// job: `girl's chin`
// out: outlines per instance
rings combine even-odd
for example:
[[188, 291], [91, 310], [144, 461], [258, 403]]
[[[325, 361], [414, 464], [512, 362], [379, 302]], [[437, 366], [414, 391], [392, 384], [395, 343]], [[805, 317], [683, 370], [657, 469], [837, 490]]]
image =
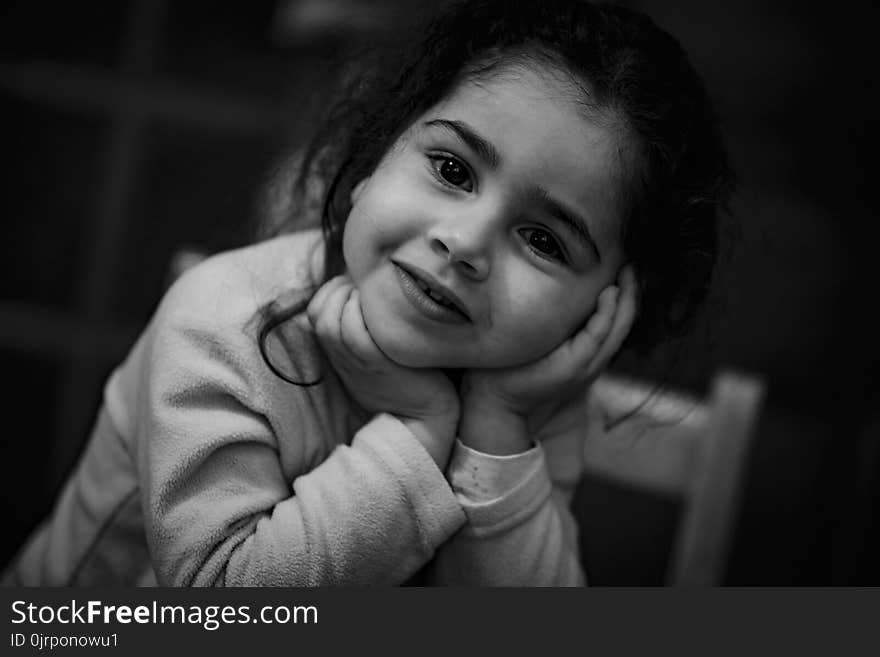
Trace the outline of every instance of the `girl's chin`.
[[452, 365], [440, 362], [439, 355], [436, 350], [429, 350], [417, 348], [413, 345], [401, 344], [395, 341], [385, 341], [377, 340], [377, 345], [384, 355], [399, 365], [411, 368], [435, 368], [452, 367]]
[[371, 334], [376, 344], [385, 356], [399, 365], [410, 368], [436, 368], [440, 369], [453, 368], [469, 368], [481, 366], [475, 363], [462, 362], [464, 354], [457, 350], [451, 353], [441, 347], [420, 343], [407, 336], [387, 335], [379, 331]]
[[495, 345], [488, 349], [475, 343], [463, 344], [459, 341], [452, 342], [444, 341], [435, 342], [411, 328], [400, 329], [387, 322], [371, 323], [369, 317], [365, 316], [368, 331], [381, 352], [391, 360], [402, 366], [412, 368], [461, 369], [489, 369], [513, 367], [528, 363], [547, 351], [542, 351], [536, 354], [533, 348], [527, 349], [521, 344], [502, 349]]
[[[374, 336], [377, 345], [384, 355], [399, 365], [411, 368], [454, 369], [485, 369], [504, 368], [524, 364], [523, 358], [516, 359], [512, 357], [500, 363], [485, 358], [478, 358], [473, 354], [463, 353], [458, 344], [451, 348], [433, 347], [408, 341], [402, 341], [390, 339], [382, 340], [383, 335]], [[478, 354], [484, 356], [487, 354]]]

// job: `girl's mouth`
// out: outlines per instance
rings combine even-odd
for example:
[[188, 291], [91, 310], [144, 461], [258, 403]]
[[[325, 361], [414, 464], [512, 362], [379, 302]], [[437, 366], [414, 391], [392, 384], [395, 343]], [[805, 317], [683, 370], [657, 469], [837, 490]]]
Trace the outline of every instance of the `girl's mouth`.
[[471, 322], [469, 315], [463, 310], [459, 304], [442, 291], [436, 285], [432, 285], [418, 274], [406, 268], [395, 262], [394, 266], [402, 289], [407, 300], [418, 310], [432, 319], [446, 323], [458, 324]]

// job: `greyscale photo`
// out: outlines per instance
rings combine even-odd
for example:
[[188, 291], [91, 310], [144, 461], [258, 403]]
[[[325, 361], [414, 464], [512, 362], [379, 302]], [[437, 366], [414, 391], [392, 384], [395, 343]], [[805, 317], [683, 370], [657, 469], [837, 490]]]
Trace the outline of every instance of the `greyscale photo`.
[[880, 423], [873, 258], [876, 242], [867, 136], [875, 119], [857, 82], [871, 22], [786, 3], [657, 0], [599, 3], [582, 0], [264, 0], [242, 3], [104, 0], [92, 3], [7, 3], [0, 11], [0, 84], [8, 237], [0, 297], [7, 432], [2, 446], [4, 535], [0, 563], [3, 587], [261, 587], [878, 586]]

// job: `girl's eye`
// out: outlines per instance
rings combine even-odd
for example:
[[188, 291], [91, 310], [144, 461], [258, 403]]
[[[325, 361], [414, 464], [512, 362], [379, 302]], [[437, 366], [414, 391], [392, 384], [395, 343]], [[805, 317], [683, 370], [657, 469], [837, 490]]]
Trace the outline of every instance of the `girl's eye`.
[[432, 166], [439, 177], [446, 183], [452, 186], [468, 191], [473, 191], [473, 183], [470, 172], [466, 165], [456, 158], [447, 155], [431, 157]]
[[563, 251], [556, 238], [549, 232], [545, 230], [537, 228], [524, 228], [519, 231], [530, 247], [544, 257], [562, 262], [565, 262], [565, 257]]

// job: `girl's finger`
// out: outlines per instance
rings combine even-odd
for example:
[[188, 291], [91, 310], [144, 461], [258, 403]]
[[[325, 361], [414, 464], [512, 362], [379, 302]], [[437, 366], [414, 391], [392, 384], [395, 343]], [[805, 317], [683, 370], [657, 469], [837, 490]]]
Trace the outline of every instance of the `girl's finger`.
[[381, 353], [369, 333], [364, 320], [360, 303], [359, 292], [355, 289], [348, 298], [342, 311], [341, 326], [341, 341], [352, 355], [362, 361], [374, 361]]
[[319, 289], [313, 296], [308, 306], [307, 311], [310, 320], [314, 325], [320, 315], [327, 300], [332, 293], [342, 285], [346, 283], [348, 278], [347, 275], [340, 275], [331, 279], [324, 284]]
[[594, 362], [591, 366], [591, 375], [596, 373], [604, 367], [618, 351], [629, 333], [636, 315], [638, 306], [638, 288], [633, 270], [631, 265], [627, 265], [622, 270], [619, 279], [621, 289], [613, 322], [607, 337], [601, 346]]
[[566, 359], [576, 371], [584, 371], [594, 359], [611, 327], [615, 309], [618, 290], [617, 286], [609, 286], [600, 293], [596, 311], [591, 317], [584, 328], [572, 337], [569, 343]]
[[589, 320], [586, 325], [585, 330], [590, 333], [598, 344], [602, 343], [611, 328], [615, 313], [619, 293], [619, 289], [615, 284], [604, 289], [600, 295], [598, 301], [598, 306], [596, 311]]
[[341, 317], [343, 308], [354, 288], [346, 284], [341, 284], [331, 291], [325, 302], [314, 326], [316, 334], [320, 337], [322, 343], [325, 347], [336, 348], [341, 344], [340, 329]]
[[307, 315], [312, 326], [315, 326], [322, 312], [324, 306], [330, 295], [342, 285], [348, 282], [348, 275], [341, 275], [333, 278], [319, 288], [310, 301], [307, 308]]

